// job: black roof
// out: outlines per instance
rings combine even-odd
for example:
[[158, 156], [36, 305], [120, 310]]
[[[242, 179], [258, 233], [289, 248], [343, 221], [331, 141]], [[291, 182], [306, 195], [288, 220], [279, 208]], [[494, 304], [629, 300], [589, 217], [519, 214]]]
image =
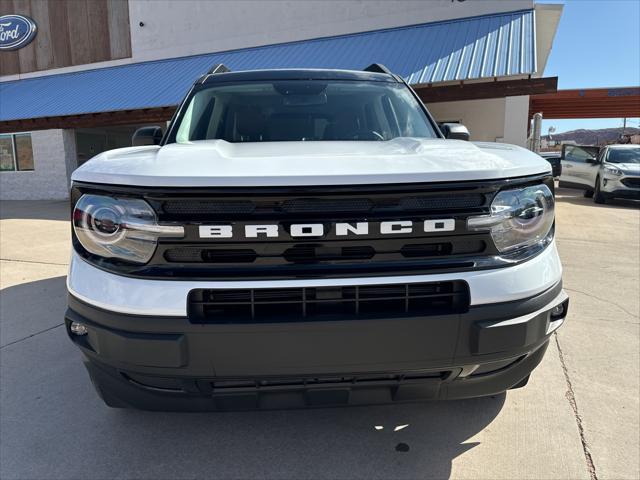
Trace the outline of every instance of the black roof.
[[205, 84], [228, 82], [259, 81], [286, 80], [336, 80], [390, 82], [396, 83], [401, 81], [392, 74], [364, 71], [321, 69], [273, 69], [271, 70], [256, 70], [216, 73], [203, 76], [198, 82]]

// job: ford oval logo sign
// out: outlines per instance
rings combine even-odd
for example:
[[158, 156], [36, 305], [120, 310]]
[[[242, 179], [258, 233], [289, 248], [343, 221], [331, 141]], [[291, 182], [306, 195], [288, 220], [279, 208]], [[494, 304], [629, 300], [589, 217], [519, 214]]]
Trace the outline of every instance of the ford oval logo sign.
[[37, 32], [37, 25], [33, 20], [27, 17], [19, 15], [5, 15], [0, 17], [0, 50], [15, 50], [23, 47], [32, 41]]

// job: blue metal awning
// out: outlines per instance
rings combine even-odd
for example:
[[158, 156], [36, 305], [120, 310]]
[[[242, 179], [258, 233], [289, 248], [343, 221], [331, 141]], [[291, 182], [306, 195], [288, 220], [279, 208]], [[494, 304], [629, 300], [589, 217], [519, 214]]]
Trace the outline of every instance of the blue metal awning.
[[532, 74], [536, 72], [535, 19], [533, 10], [520, 11], [438, 22], [324, 38], [118, 66], [4, 82], [0, 83], [0, 121], [171, 106], [178, 104], [195, 79], [207, 71], [214, 64], [223, 63], [233, 70], [246, 70], [263, 68], [330, 68], [359, 70], [372, 63], [382, 63], [412, 84], [419, 84]]

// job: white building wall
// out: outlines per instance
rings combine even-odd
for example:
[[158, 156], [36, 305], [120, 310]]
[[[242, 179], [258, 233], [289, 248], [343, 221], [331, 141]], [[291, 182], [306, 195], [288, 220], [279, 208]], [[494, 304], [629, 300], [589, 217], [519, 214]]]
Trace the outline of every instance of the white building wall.
[[130, 63], [221, 51], [388, 28], [452, 19], [533, 8], [535, 0], [267, 0], [183, 0], [171, 2], [167, 0], [129, 0], [129, 12], [132, 54], [130, 58], [23, 74], [0, 77], [0, 81], [19, 79]]
[[49, 199], [64, 199], [68, 198], [70, 172], [75, 168], [76, 159], [75, 146], [75, 139], [73, 130], [56, 130], [35, 131], [31, 133], [34, 159], [34, 171], [0, 172], [0, 200]]
[[132, 51], [133, 61], [139, 61], [220, 51], [387, 28], [458, 18], [533, 8], [533, 0], [469, 0], [463, 1], [439, 0], [240, 0], [225, 2], [194, 0], [182, 0], [176, 4], [180, 8], [167, 8], [167, 0], [129, 0]]
[[494, 141], [518, 145], [524, 147], [526, 146], [528, 110], [529, 106], [529, 96], [518, 96], [505, 98], [432, 103], [427, 105], [432, 114], [438, 122], [445, 122], [450, 121], [463, 123], [469, 129], [472, 141]]
[[471, 100], [448, 102], [439, 102], [426, 105], [429, 110], [438, 122], [454, 121], [464, 124], [469, 130], [471, 135], [471, 139], [477, 141], [493, 141], [504, 136], [505, 101], [504, 97], [497, 99]]

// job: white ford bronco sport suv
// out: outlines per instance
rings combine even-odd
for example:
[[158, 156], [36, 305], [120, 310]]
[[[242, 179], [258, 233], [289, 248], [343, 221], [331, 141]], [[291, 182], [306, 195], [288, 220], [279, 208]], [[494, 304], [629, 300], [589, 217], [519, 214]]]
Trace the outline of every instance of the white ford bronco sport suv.
[[148, 127], [134, 134], [134, 147], [103, 152], [74, 171], [71, 188], [73, 251], [68, 279], [67, 332], [84, 355], [92, 382], [107, 405], [157, 410], [221, 410], [377, 403], [484, 396], [523, 386], [544, 355], [551, 333], [563, 323], [569, 302], [561, 283], [561, 266], [554, 240], [554, 187], [550, 164], [536, 154], [515, 146], [451, 139], [469, 137], [461, 126], [438, 127], [411, 87], [378, 64], [363, 71], [319, 70], [274, 70], [231, 72], [221, 67], [195, 81], [163, 136], [158, 127]]

